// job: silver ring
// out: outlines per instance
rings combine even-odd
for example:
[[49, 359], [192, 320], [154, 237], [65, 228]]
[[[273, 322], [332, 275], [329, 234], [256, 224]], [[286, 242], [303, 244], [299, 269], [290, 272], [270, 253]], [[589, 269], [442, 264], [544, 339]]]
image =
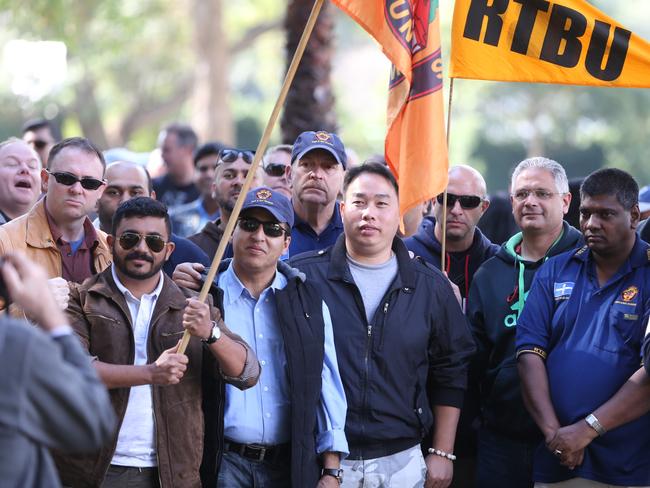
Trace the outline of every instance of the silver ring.
[[554, 455], [559, 456], [563, 455], [562, 454], [562, 451], [558, 449], [555, 449], [554, 451]]

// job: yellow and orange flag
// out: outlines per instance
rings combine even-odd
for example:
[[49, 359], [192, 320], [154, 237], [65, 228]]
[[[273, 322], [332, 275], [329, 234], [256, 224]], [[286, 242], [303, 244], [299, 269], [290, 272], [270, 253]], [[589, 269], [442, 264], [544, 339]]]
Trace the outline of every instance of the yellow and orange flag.
[[399, 184], [400, 190], [400, 211], [402, 215], [410, 208], [435, 196], [443, 191], [447, 184], [448, 160], [444, 121], [444, 107], [442, 91], [442, 69], [438, 9], [438, 0], [331, 0], [364, 28], [381, 46], [383, 51], [393, 64], [389, 88], [388, 113], [388, 130], [385, 143], [385, 157]]
[[532, 82], [619, 87], [650, 87], [650, 44], [634, 34], [584, 0], [560, 0], [538, 1], [510, 0], [456, 0], [453, 20], [450, 77], [502, 81]]

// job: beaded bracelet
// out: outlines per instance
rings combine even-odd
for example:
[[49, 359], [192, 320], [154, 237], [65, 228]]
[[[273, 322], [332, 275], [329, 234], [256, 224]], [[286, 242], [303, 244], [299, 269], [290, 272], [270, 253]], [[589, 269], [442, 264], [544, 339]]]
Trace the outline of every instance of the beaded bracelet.
[[451, 454], [441, 450], [433, 448], [429, 448], [428, 451], [429, 454], [434, 454], [445, 458], [450, 460], [451, 462], [455, 461], [457, 457], [453, 454]]

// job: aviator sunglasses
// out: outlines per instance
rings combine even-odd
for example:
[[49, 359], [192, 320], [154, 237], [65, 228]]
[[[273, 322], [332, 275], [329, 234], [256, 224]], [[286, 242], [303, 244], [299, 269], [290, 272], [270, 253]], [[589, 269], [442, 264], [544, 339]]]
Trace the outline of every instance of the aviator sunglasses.
[[256, 232], [260, 225], [262, 226], [264, 234], [269, 237], [279, 237], [286, 233], [286, 231], [280, 223], [276, 222], [263, 222], [257, 219], [250, 217], [245, 217], [238, 220], [239, 228], [246, 232], [251, 233]]
[[248, 164], [252, 164], [255, 152], [247, 150], [246, 151], [242, 151], [235, 149], [222, 149], [219, 154], [219, 160], [226, 163], [231, 163], [235, 161], [240, 157]]
[[[465, 209], [473, 209], [478, 207], [482, 203], [482, 198], [478, 196], [464, 195], [457, 195], [449, 193], [447, 195], [447, 206], [452, 209], [455, 205], [456, 201], [459, 201], [462, 208]], [[439, 204], [443, 206], [444, 198], [444, 194], [439, 194], [436, 199]]]
[[282, 177], [285, 173], [286, 165], [279, 163], [267, 163], [263, 168], [267, 175], [274, 177]]
[[144, 238], [145, 242], [151, 251], [157, 253], [162, 251], [166, 243], [164, 239], [160, 235], [152, 234], [143, 235], [133, 232], [124, 232], [119, 238], [119, 243], [123, 250], [129, 250], [135, 247], [139, 244], [140, 240]]
[[58, 184], [62, 184], [66, 186], [71, 186], [78, 182], [79, 182], [84, 189], [89, 190], [96, 190], [106, 182], [106, 181], [97, 179], [90, 177], [85, 177], [79, 178], [75, 175], [67, 172], [53, 172], [46, 170], [48, 174], [54, 177]]

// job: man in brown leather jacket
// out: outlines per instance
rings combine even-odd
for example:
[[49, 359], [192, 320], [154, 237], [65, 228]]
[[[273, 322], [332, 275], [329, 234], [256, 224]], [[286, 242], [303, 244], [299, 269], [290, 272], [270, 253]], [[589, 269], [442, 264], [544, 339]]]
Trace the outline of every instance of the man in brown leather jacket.
[[[109, 269], [73, 288], [68, 309], [71, 324], [92, 356], [97, 372], [110, 391], [111, 400], [121, 426], [110, 443], [93, 457], [59, 458], [57, 462], [64, 485], [75, 487], [89, 486], [200, 487], [199, 469], [203, 455], [204, 439], [213, 437], [217, 432], [205, 432], [203, 405], [210, 394], [221, 391], [220, 384], [225, 381], [243, 389], [255, 385], [260, 372], [256, 356], [244, 341], [227, 329], [217, 309], [184, 294], [160, 269], [175, 247], [169, 240], [170, 224], [165, 205], [147, 197], [138, 197], [123, 203], [114, 215], [112, 235], [107, 238], [114, 254], [114, 263]], [[176, 352], [185, 328], [192, 336], [184, 355]], [[219, 408], [204, 411], [207, 416], [223, 415]]]

